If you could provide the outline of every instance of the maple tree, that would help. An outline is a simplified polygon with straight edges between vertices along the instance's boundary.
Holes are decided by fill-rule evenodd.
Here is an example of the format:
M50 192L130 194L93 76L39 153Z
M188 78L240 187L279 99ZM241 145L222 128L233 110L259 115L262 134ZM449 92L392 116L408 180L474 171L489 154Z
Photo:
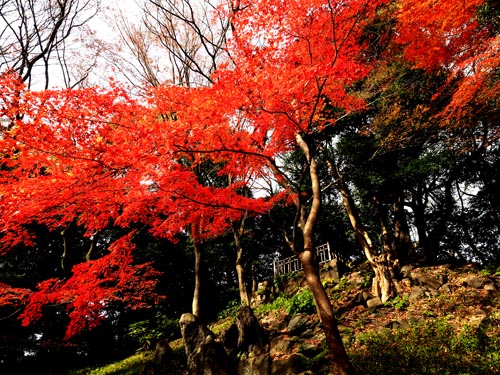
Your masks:
M364 104L362 100L348 93L347 88L358 80L366 76L372 67L361 59L365 46L359 42L363 29L383 2L352 1L347 3L295 2L287 4L287 10L276 11L275 3L263 1L246 9L247 17L235 24L235 41L238 45L240 54L235 58L237 67L231 72L237 85L238 95L247 100L240 104L256 130L253 134L256 153L269 157L269 167L278 182L288 194L296 208L295 222L291 232L286 234L287 242L303 264L305 277L313 293L331 352L334 358L334 373L347 374L353 372L346 354L338 331L332 306L319 279L314 246L315 226L322 201L317 159L321 149L321 134L327 128L334 125L339 118L362 108ZM292 181L279 167L277 155L299 149L303 156L303 176L297 181ZM328 106L338 108L338 114L333 116L324 115ZM302 233L303 243L298 243L297 230ZM310 195L302 195L305 186Z
M153 92L153 99L149 106L139 106L118 90L103 92L96 90L26 92L22 111L27 122L20 120L9 132L5 150L15 145L17 157L5 161L9 170L4 176L2 204L9 219L3 223L5 244L13 246L21 238L29 243L29 236L23 224L33 219L53 229L60 228L75 220L91 235L100 230L111 220L122 227L134 222L148 223L156 236L172 236L192 223L203 223L201 236L218 235L244 212L263 212L273 206L273 200L251 199L237 193L249 180L271 173L297 208L295 227L302 229L304 245L297 248L296 238L289 237L289 243L303 263L306 276L317 302L329 345L335 357L335 367L341 374L352 372L340 338L331 304L320 281L314 251L314 227L321 202L321 190L316 169L314 138L307 139L335 121L322 118L322 110L327 100L347 112L357 109L364 103L346 92L346 86L365 76L370 67L351 57L360 53L363 47L357 41L363 25L379 3L352 1L349 5L329 3L327 7L318 2L292 2L286 12L276 13L273 1L257 3L234 7L234 67L220 70L213 87L189 90L164 86ZM308 208L298 188L279 168L278 156L296 148L302 151L311 183L312 205ZM219 173L233 176L232 182L223 188L201 185L192 170L207 158L223 165ZM159 116L173 112L176 118L175 125ZM189 167L177 161L182 157L190 159ZM277 25L275 30L269 30L269 24ZM255 40L255 33L264 40Z
M2 254L20 244L33 245L29 224L35 223L64 234L70 224L82 228L89 239L113 224L130 232L109 246L109 255L74 266L67 280L48 279L33 292L1 285L0 304L24 305L23 325L40 318L43 305L61 303L68 307L70 321L66 337L93 327L105 318L107 305L117 300L140 307L160 298L154 291L156 273L149 264L135 264L133 257L134 226L145 225L153 236L175 240L178 233L189 233L195 243L195 253L200 256L199 244L232 230L236 237L247 215L268 213L278 203L296 208L292 226L282 231L289 246L303 264L305 277L313 293L333 359L333 373L349 374L353 371L340 337L332 304L321 282L315 253L315 228L322 205L324 184L319 177L330 160L324 160L330 129L368 105L352 87L376 69L381 76L393 74L365 39L365 32L387 1L350 0L341 2L308 0L286 2L286 6L275 0L263 0L252 2L224 1L216 11L230 21L231 37L226 48L231 60L219 65L210 77L210 87L183 87L161 85L143 90L147 94L137 99L111 82L110 87L35 92L26 89L15 74L0 75L2 114L11 121L1 140L0 205L3 215L0 224ZM476 15L485 2L471 1L462 8L439 2L396 2L397 39L404 56L413 66L407 69L443 70L450 78L435 97L453 92L447 107L439 113L449 126L459 124L470 115L471 105L497 95L498 37L486 21L482 25ZM348 201L352 196L341 174L333 175L351 218L357 216ZM379 131L377 119L402 119L395 104L372 122L368 121L365 131ZM385 258L375 259L370 247L367 256L383 280ZM298 173L290 173L283 163L291 153L296 157ZM272 181L273 193L256 189L256 181ZM195 296L192 310L199 315L201 310ZM360 239L366 238L362 227L356 223ZM206 166L218 166L206 175ZM432 52L422 46L432 44Z
M499 84L496 74L500 61L500 43L497 26L494 21L498 16L498 6L493 2L481 0L467 1L458 5L445 2L421 2L409 0L401 1L401 6L397 14L399 35L398 40L404 47L404 51L406 58L420 68L428 70L446 70L450 75L450 80L455 86L452 99L443 111L443 115L459 119L466 116L471 109L469 105L474 102L487 102L487 98L492 98L498 96Z
M243 197L237 193L244 182L236 180L226 191L203 185L196 174L196 169L204 159L203 154L194 159L192 152L176 152L175 142L183 140L177 132L182 131L181 122L174 123L161 114L172 113L171 102L154 98L154 103L142 106L117 88L108 90L98 89L66 90L35 92L19 89L19 82L9 74L3 77L5 87L14 86L14 90L5 90L2 100L10 105L7 114L22 113L4 134L2 145L1 203L5 218L2 222L2 252L20 244L31 245L33 240L26 225L33 222L61 232L73 222L83 228L88 237L93 236L111 224L128 227L136 223L150 226L154 235L171 239L194 223L199 225L198 237L204 238L220 234L229 229L231 220L237 220L245 211L255 211L256 206L270 207L272 203ZM133 292L146 299L153 296L154 283L147 284L146 279L155 273L145 266L133 265L131 255L125 252L115 263L120 265L114 276L124 278L122 282L112 283L97 281L105 276L102 271L96 272L103 263L111 263L128 242L119 245L115 242L108 257L73 267L73 276L64 283L56 283L52 280L42 284L39 291L30 296L23 321L27 323L37 317L41 298L46 303L70 303L72 310L68 336L85 327L82 322L89 314L78 308L81 299L68 300L69 290L74 290L79 281L91 286L88 274L96 278L96 285L102 285L110 293L121 294L123 300L132 299ZM112 297L103 288L101 295L95 291L94 302L86 306L96 314L105 309L105 303L97 303L95 299L108 300ZM144 280L129 278L135 272L143 272ZM170 98L182 94L173 89ZM182 157L191 159L190 163L182 162ZM126 265L130 266L131 273L127 273Z

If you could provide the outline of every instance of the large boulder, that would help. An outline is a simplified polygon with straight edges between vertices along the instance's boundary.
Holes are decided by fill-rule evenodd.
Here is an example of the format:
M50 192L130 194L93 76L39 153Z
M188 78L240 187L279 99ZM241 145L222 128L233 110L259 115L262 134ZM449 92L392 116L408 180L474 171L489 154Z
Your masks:
M190 375L227 375L231 374L228 357L222 345L216 341L213 333L192 314L186 313L181 316L180 325L182 336L184 341L189 371Z
M247 357L258 356L269 350L269 339L266 333L259 323L252 310L249 306L242 306L237 314L236 321L225 333L223 336L224 347L228 353L233 355L239 353Z

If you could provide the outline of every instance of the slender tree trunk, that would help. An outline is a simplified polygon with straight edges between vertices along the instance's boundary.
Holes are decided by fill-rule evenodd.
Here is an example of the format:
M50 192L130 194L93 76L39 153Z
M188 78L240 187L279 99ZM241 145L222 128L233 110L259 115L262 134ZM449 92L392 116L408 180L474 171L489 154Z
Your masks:
M203 265L202 253L199 242L195 233L193 236L193 248L195 259L195 267L194 271L195 283L192 305L192 312L198 319L202 321L203 317L202 310L202 294L203 272Z
M246 280L246 275L245 268L243 262L243 255L244 251L242 247L239 247L237 251L236 268L239 290L240 297L240 301L242 305L249 305L250 300L247 289Z
M410 234L409 227L406 214L404 207L404 199L401 193L397 199L393 206L394 218L394 237L395 245L399 261L403 265L408 263L413 246Z
M317 308L326 338L329 349L333 357L333 374L344 375L353 375L354 371L347 354L338 329L338 326L333 307L320 279L315 251L314 249L307 249L299 254L299 258L303 266L305 278L314 297Z
M329 349L333 357L333 374L344 375L353 375L354 371L348 357L340 335L333 307L321 281L317 259L314 244L314 229L321 206L321 190L317 168L316 161L307 143L300 134L296 134L296 140L298 145L305 155L309 168L309 176L311 181L312 201L308 214L302 204L298 196L295 201L299 220L299 226L302 231L303 236L304 250L299 253L295 251L299 258L303 266L305 278L314 297L320 319L322 323ZM295 250L292 241L287 240L288 243L292 245L292 250Z
M242 244L241 235L243 231L244 225L244 218L238 227L236 223L232 223L232 230L235 243L237 249L236 266L236 270L240 297L240 301L241 305L250 305L250 300L249 293L246 280L246 273L244 261L245 254L245 250Z
M256 303L258 299L257 296L258 286L258 282L255 273L255 268L253 260L250 269L251 275L250 273L251 285L251 291L250 293L251 297L251 301L249 301L253 304Z
M63 252L61 256L61 262L60 260L61 269L66 273L65 262L67 254L67 247L68 249L66 233L69 228L70 224L67 225L61 232L62 237L63 241Z
M416 228L418 236L419 246L423 254L423 262L432 262L434 259L434 255L431 248L431 242L428 235L427 224L425 216L425 209L427 202L424 196L422 185L422 183L419 183L414 193L411 207L413 211L414 217L414 224Z

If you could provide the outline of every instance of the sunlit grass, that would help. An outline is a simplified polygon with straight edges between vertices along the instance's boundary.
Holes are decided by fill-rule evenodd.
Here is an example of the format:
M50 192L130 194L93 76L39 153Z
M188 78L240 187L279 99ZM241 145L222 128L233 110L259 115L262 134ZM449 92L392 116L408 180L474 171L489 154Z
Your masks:
M119 361L101 367L91 368L93 369L88 368L70 372L70 375L137 375L145 364L152 361L152 357L151 353L139 353L134 355L123 360Z

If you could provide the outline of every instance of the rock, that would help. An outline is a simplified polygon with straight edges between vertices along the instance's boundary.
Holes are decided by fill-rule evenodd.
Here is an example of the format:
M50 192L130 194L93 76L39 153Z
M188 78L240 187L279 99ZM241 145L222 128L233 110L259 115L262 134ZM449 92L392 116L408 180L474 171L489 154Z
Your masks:
M291 319L288 325L288 329L291 336L295 336L299 335L309 328L311 324L310 323L308 317L303 314L295 314Z
M318 333L313 337L313 339L314 341L324 343L326 344L326 336L324 332L323 331Z
M375 297L371 299L370 299L367 301L366 302L368 308L375 308L379 306L384 305L379 297Z
M239 333L237 325L234 322L226 331L221 334L221 340L222 342L224 347L229 355L237 354L238 346Z
M255 356L262 354L267 348L269 339L260 325L252 310L249 306L242 306L237 315L237 323L236 323L239 333L237 347L239 352L246 352Z
M468 318L472 321L478 322L479 323L486 319L488 315L484 310L480 309L474 309L476 310L472 311Z
M330 279L337 283L340 281L340 277L337 260L334 259L334 260L329 261L327 265L323 266L320 271L321 277L323 279Z
M434 277L426 273L420 273L414 276L417 279L421 286L427 287L427 288L436 290L439 289L443 283L444 283L442 279L441 281Z
M286 322L280 319L274 320L273 318L268 324L267 328L274 331L279 331L283 329L287 326Z
M324 350L322 345L318 345L305 343L306 344L301 345L299 351L300 349L300 354L301 353L308 358L313 358L317 355L323 352L323 350Z
M477 289L481 288L485 285L487 281L488 280L483 277L479 276L469 276L465 281L465 285L469 287Z
M414 266L410 265L406 265L401 267L400 271L404 278L409 278L411 276L411 272L414 268Z
M365 291L361 291L355 296L352 302L353 307L354 306L365 305L367 300L370 299L370 294Z
M251 358L241 359L238 365L237 371L238 375L269 375L271 371L271 359L269 354L265 354L260 356Z
M411 288L413 284L411 278L407 277L406 277L401 280L401 283L404 287Z
M411 326L410 325L408 321L403 319L404 320L401 320L391 321L385 324L384 327L394 329L407 329Z
M362 285L365 281L364 275L359 271L355 272L353 272L347 275L346 274L347 284L358 285L356 286Z
M308 338L312 338L315 334L315 333L314 329L310 328L309 328L300 334L300 337L304 339Z
M409 298L409 302L413 302L415 301L423 295L424 295L424 291L423 288L417 286L413 286L415 287L412 287Z
M293 342L288 338L281 335L280 335L273 337L270 341L270 353L271 355L282 354L291 354L293 347Z
M173 355L173 351L170 346L167 340L163 339L161 339L157 341L154 358L155 363L161 366L163 366L167 365L169 361L172 357Z
M439 288L439 291L450 294L452 293L452 289L450 284L448 283L444 284Z
M297 353L294 353L287 358L276 360L272 362L271 369L271 375L283 375L298 374L306 370L307 358L301 354Z
M496 286L492 283L489 283L484 286L485 291L486 290L491 291L495 291L497 290Z
M269 340L264 330L260 325L252 310L249 306L242 306L238 312L236 318L236 323L230 326L228 330L222 334L222 341L225 349L228 354L233 355L237 353L245 354L250 357L259 355L265 352L269 344Z
M191 375L226 375L230 374L228 357L223 347L219 342L215 341L215 337L213 333L192 314L186 313L181 316L180 325L182 336L184 341L187 359L187 364Z

